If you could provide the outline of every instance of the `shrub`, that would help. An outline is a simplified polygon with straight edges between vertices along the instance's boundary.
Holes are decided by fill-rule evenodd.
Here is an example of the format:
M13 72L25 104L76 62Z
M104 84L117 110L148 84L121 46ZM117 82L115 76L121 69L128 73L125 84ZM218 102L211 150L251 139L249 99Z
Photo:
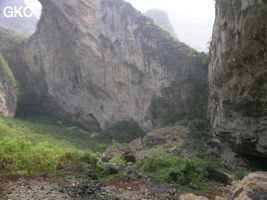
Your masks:
M28 174L33 174L43 172L47 172L55 169L58 163L57 158L59 151L53 146L47 143L43 142L44 143L35 144L20 137L9 139L5 139L0 142L0 173L5 173L22 172Z
M115 156L108 162L111 164L116 163L114 164L119 164L126 165L127 163L123 158L122 156Z
M0 141L0 174L9 173L20 173L32 175L34 174L50 172L54 170L60 165L76 163L84 162L88 163L97 171L101 171L97 164L97 159L90 154L86 153L74 152L66 152L52 145L47 142L34 143L22 137L16 137L12 138L7 138Z
M239 179L237 180L242 180L247 174L247 172L243 170L239 170L234 173L235 178Z
M140 170L153 178L158 181L167 183L176 184L180 186L189 188L194 189L202 189L205 185L206 175L203 169L203 166L198 163L197 160L184 159L177 157L171 156L163 158L151 158L144 161L140 166Z

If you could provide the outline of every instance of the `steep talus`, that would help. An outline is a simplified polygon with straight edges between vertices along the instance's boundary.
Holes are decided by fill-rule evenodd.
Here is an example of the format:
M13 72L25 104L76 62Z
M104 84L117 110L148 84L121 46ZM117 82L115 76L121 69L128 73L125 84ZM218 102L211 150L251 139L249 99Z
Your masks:
M20 101L20 109L36 106L39 111L63 117L82 124L89 128L104 128L110 124L124 120L132 120L138 122L143 128L150 128L156 123L160 123L159 120L152 120L151 107L151 102L159 98L164 98L165 101L175 101L177 97L181 103L177 105L175 115L194 112L188 103L199 100L201 109L205 112L207 101L207 67L202 62L206 55L197 52L186 45L175 40L171 35L155 25L152 20L144 16L129 4L120 0L94 0L90 1L84 0L77 1L65 0L40 0L43 6L43 12L36 33L28 40L24 51L27 70L27 81L23 78L25 87L30 88L29 97L30 101ZM198 99L193 93L198 86L204 87L203 98ZM19 81L21 75L17 73ZM178 88L172 88L178 84Z
M267 157L267 77L266 54L266 45L267 39L266 33L267 11L266 1L258 0L236 0L232 1L224 0L216 0L216 19L213 34L212 51L212 59L210 65L209 75L210 85L210 112L213 128L215 135L230 144L233 149L240 153L258 156Z

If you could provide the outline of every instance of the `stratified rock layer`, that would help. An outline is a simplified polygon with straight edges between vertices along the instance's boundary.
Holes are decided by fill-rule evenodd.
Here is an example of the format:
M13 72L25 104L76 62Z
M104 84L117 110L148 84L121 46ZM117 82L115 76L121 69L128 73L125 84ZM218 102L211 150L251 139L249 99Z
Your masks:
M215 134L224 141L229 142L234 149L239 153L267 157L267 77L266 54L266 34L267 10L266 1L260 0L235 0L231 1L225 0L216 0L216 19L213 34L213 40L211 49L212 57L209 70L210 90L210 113L213 129Z
M152 124L150 110L150 106L153 99L163 97L163 90L171 99L179 99L180 104L173 109L180 113L188 113L191 108L187 103L195 101L199 101L204 110L208 100L199 98L192 94L195 89L200 86L207 87L207 68L202 63L205 54L200 54L186 45L175 40L166 32L161 30L158 26L154 25L152 20L144 16L127 3L120 0L82 0L78 1L66 0L40 0L43 6L43 12L39 23L37 32L28 41L25 48L26 61L28 68L28 85L32 86L31 99L38 103L38 110L63 117L80 123L89 128L104 128L108 125L123 120L132 120L138 122L143 128L151 128ZM172 86L179 83L181 87L171 90ZM21 74L17 74L19 80ZM30 102L26 99L24 103Z

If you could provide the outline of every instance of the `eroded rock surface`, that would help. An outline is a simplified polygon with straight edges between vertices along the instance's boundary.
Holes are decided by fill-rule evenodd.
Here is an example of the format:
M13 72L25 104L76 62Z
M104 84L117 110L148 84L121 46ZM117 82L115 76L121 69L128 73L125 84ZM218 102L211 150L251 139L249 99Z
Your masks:
M224 0L216 0L216 19L213 34L213 40L211 49L212 57L209 70L210 94L210 113L213 129L216 136L230 144L233 149L240 153L258 156L267 157L267 78L266 55L266 32L267 10L266 1L260 0L236 0L232 1Z
M207 69L202 62L205 55L197 52L186 45L175 40L167 33L154 24L152 20L144 16L127 3L120 0L82 0L78 1L64 0L53 1L49 0L40 0L43 6L43 11L37 31L29 40L25 48L26 60L30 75L28 85L32 86L31 99L38 103L38 110L79 122L89 128L104 128L110 124L125 120L133 120L137 122L144 128L152 128L151 104L152 100L162 97L175 101L179 98L179 103L175 108L178 114L190 113L192 106L186 105L192 102L200 102L200 107L205 111L207 99L192 94L195 90L200 91L199 86L207 88ZM207 92L199 94L207 97ZM176 87L177 83L181 87Z
M263 199L267 199L267 172L253 172L255 173L251 173L240 182L234 192L233 197L234 200L246 200Z

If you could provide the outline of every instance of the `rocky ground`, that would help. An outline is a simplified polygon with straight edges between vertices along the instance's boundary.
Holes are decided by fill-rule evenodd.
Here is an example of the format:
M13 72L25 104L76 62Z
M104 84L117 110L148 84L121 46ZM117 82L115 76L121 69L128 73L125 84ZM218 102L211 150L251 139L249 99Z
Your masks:
M68 178L56 178L34 177L27 177L12 175L14 176L1 176L1 199L6 200L8 199L13 200L45 200L43 199L52 200L65 200L77 199L81 200L85 199L92 200L116 200L123 199L132 200L145 199L157 200L178 199L182 193L176 189L170 186L158 185L149 181L144 180L140 181L130 182L126 184L118 181L114 181L103 183L96 181L88 181L76 179L72 177Z
M91 165L87 163L69 164L58 166L56 171L40 176L6 175L0 176L0 200L231 200L267 200L267 172L259 172L251 173L241 181L236 181L226 174L210 168L206 169L209 181L207 190L192 193L190 191L166 184L160 183L156 183L140 172L133 167L132 161L147 158L154 156L155 152L150 149L162 149L158 153L166 155L172 153L173 149L180 149L184 141L188 137L189 131L179 126L175 127L160 129L148 133L144 138L138 139L129 144L122 144L111 148L104 152L100 160L107 162L114 156L122 156L129 161L127 165L106 163L105 168L111 175L120 171L122 175L120 178L114 178L110 181L89 181L87 178L89 173L91 178L95 177L95 172ZM146 143L148 138L151 143Z
M0 177L0 199L5 200L77 200L143 200L179 200L182 194L186 198L185 192L171 186L157 184L149 180L145 180L131 181L127 183L116 181L111 181L102 183L97 181L87 181L83 179L77 179L73 177L58 178L52 177L38 176L29 177L17 175L6 175ZM217 192L201 193L195 195L203 195L207 197L205 198L215 200L220 194L223 195L231 194L229 188L222 189L217 188Z

